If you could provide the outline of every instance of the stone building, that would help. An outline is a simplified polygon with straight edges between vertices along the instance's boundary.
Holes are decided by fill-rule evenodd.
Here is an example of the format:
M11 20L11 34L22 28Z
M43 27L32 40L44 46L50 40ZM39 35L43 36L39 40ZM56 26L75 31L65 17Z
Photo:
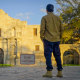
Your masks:
M43 52L44 52L43 48L43 44L40 38L40 25L27 25L27 22L25 21L20 21L19 19L15 19L9 16L1 9L0 10L0 64L8 64L17 65L21 65L20 62L20 58L21 54L34 54L35 56L35 64L37 65L41 65L45 64L45 60ZM79 46L80 44L61 44L60 47L61 51L61 55L62 63L64 63L65 64L68 60L66 59L70 58L69 63L69 64L71 63L80 64L80 48ZM53 58L52 58L54 66L55 65L56 65L55 59ZM69 55L68 54L68 53L72 53ZM68 56L65 57L65 55L68 55ZM75 54L76 52L77 56Z
M39 36L41 35L39 33L40 29L40 25L27 25L27 22L25 21L21 21L18 19L11 18L10 16L1 9L0 10L0 50L2 51L0 55L2 56L0 57L4 56L2 62L5 64L15 64L13 65L19 64L20 66L20 54L35 54L37 60L38 59L42 59L38 56L41 55L40 53L44 54L43 53L43 49L42 45L43 46ZM38 60L35 61L38 62Z

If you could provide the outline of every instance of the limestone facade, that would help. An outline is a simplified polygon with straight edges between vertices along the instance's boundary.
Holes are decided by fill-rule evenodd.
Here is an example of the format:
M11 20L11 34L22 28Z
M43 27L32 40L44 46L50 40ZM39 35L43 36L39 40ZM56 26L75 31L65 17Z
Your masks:
M45 62L44 53L44 49L43 44L40 38L40 25L27 25L27 22L25 21L20 21L19 19L15 19L11 17L1 9L0 10L0 49L4 50L3 51L4 57L4 61L3 59L4 64L10 64L17 65L21 65L20 62L20 55L23 54L34 54L35 56L35 64L40 64L38 65L42 64L42 66ZM64 55L63 57L65 51L69 51L67 50L71 49L73 50L74 48L79 55L79 65L80 63L80 48L79 46L80 44L61 44L60 47L61 51L61 55L62 63L63 65L63 59ZM53 58L52 58L54 66L55 65L56 65L55 59Z

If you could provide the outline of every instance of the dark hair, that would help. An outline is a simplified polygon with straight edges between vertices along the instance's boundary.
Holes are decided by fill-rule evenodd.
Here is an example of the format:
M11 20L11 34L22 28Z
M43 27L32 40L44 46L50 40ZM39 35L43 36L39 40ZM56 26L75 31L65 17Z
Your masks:
M49 12L53 12L54 10L54 5L50 4L49 3L46 7L46 10Z

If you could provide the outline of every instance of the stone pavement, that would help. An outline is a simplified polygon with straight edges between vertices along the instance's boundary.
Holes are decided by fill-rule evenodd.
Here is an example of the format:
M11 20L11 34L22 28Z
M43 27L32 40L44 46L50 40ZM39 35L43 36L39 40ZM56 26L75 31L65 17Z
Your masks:
M76 67L70 67L72 66L68 67L64 67L63 72L64 76L65 77L61 78L56 77L57 72L56 68L54 68L53 73L53 78L43 78L42 75L45 74L46 70L45 67L38 67L40 66L36 67L31 67L27 66L29 67L14 67L0 68L0 80L80 80L80 67L74 66Z

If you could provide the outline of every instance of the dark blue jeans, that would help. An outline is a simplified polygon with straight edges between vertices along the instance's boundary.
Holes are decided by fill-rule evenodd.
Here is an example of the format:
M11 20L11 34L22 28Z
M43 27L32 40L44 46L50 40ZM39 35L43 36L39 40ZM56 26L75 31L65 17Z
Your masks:
M51 42L44 39L43 41L44 47L44 54L46 61L46 65L47 65L46 69L49 71L51 71L53 68L51 59L52 53L53 51L53 54L57 63L57 68L60 72L62 69L61 59L60 54L61 56L60 52L60 48L59 47L60 41L56 42Z

